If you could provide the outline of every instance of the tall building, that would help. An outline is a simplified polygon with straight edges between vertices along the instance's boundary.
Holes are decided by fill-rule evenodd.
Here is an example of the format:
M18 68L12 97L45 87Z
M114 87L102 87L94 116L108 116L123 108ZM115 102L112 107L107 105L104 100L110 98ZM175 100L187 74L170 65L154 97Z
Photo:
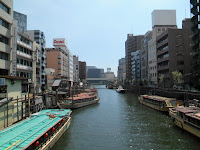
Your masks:
M46 81L45 76L46 76L45 72L46 64L46 59L45 52L46 42L44 32L43 32L39 30L28 30L27 33L31 38L35 40L38 45L39 43L40 48L37 48L36 53L36 58L37 56L36 63L36 80L38 83L39 81L41 85L41 89L44 93L45 89L45 79Z
M140 54L141 58L141 81L143 85L148 85L148 42L151 40L152 36L152 31L148 31L144 36L144 37L141 41L141 50Z
M191 11L192 19L191 17L192 24L192 28L193 34L194 34L192 38L193 42L192 46L193 52L193 61L192 65L193 71L192 75L193 87L200 89L200 66L199 68L200 64L200 17L199 12L200 14L200 9L199 9L200 4L199 0L190 0L191 7Z
M0 3L0 39L0 75L10 75L10 66L11 62L10 60L12 56L11 52L12 44L12 31L13 13L13 0L1 0Z
M27 18L26 15L16 12L14 12L13 29L13 36L12 43L11 56L10 60L12 63L11 62L10 74L14 76L24 77L29 78L29 83L31 87L31 91L29 92L40 92L40 82L36 82L36 58L37 60L36 53L36 49L40 49L40 46L36 44L36 42L26 33L27 29L26 28L27 20L25 19L20 19L23 18ZM24 27L22 31L20 26ZM19 21L20 23L17 22Z
M140 50L138 50L136 51L131 53L132 59L131 57L132 63L131 62L132 67L131 67L132 69L132 78L133 82L131 82L135 85L140 85L141 78L141 74L140 61Z
M124 68L125 70L125 64L126 66L125 62L125 58L121 58L120 60L119 58L118 69L118 77L117 75L118 80L123 81L124 81L123 75L125 72Z
M74 82L79 82L79 61L78 56L75 56L74 54L73 59L73 66L74 78L73 76Z
M168 29L161 34L157 37L157 56L158 76L159 86L163 86L165 87L172 88L175 84L173 80L172 72L174 71L178 71L182 73L185 86L189 86L190 80L190 75L192 70L191 66L192 62L192 49L190 45L192 41L191 36L192 35L191 28L191 23L190 19L184 19L182 23L182 29ZM159 79L162 75L165 79Z
M79 61L79 75L80 81L85 83L87 79L87 75L86 66L86 62Z
M158 86L157 69L157 49L156 40L157 36L158 36L167 29L170 28L177 28L176 21L176 10L154 10L152 13L152 38L148 43L148 80L150 86Z
M126 80L129 80L127 81L132 82L132 76L131 61L132 63L131 58L131 52L134 52L141 49L141 40L142 40L144 36L143 35L133 36L133 34L128 34L127 37L127 39L125 43L125 53L126 69Z

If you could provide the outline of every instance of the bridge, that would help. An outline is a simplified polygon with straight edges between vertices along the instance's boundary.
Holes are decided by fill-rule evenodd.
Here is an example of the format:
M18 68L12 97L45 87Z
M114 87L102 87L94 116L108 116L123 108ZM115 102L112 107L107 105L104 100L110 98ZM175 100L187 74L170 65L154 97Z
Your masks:
M101 85L112 84L114 81L109 80L105 78L87 78L87 82L89 82L91 84L96 84Z

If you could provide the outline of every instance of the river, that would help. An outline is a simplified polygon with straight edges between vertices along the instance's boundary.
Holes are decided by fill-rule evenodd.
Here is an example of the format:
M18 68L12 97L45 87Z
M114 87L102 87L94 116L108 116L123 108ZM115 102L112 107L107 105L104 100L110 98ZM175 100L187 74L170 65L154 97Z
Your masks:
M107 89L103 85L97 86L99 95L101 99L99 103L85 107L79 109L73 110L71 124L69 129L64 134L56 144L52 150L124 150L122 149L128 150L132 149L137 150L164 150L168 149L181 150L200 150L200 139L194 136L187 132L182 130L174 125L173 124L170 117L166 114L155 110L139 103L136 95L132 94L123 94L117 93L115 90Z

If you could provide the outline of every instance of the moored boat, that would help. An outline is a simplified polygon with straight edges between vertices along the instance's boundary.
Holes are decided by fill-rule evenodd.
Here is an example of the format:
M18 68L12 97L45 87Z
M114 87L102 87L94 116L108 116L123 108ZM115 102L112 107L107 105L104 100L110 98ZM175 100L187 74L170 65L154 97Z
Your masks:
M116 87L116 92L121 93L125 93L126 90L121 86L120 85L117 89Z
M172 108L169 110L169 114L171 117L173 122L179 127L183 129L200 138L200 108L198 107L174 107L176 108Z
M44 150L51 149L58 140L69 127L70 123L70 118L71 110L46 109L34 114L29 118L25 120L15 124L5 129L0 131L0 149L13 149L17 150L24 149L28 150L39 149Z
M87 90L83 93L77 94L78 95L73 95L73 96L66 99L63 99L61 100L57 103L60 108L64 109L69 108L71 109L83 107L89 105L98 103L100 99L98 96L98 92L96 90L92 89L91 90Z
M170 98L158 96L154 95L155 96L150 95L152 96L148 95L142 95L138 98L140 102L140 103L150 107L157 110L162 111L169 111L169 108L171 108L175 107L179 105L178 101L174 98Z

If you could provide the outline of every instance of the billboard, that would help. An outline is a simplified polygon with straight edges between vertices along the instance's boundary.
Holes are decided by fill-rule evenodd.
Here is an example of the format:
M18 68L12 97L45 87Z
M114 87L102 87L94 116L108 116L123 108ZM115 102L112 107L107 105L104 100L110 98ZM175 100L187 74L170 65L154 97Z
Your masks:
M62 46L67 47L67 43L65 38L54 38L53 41L53 46Z

